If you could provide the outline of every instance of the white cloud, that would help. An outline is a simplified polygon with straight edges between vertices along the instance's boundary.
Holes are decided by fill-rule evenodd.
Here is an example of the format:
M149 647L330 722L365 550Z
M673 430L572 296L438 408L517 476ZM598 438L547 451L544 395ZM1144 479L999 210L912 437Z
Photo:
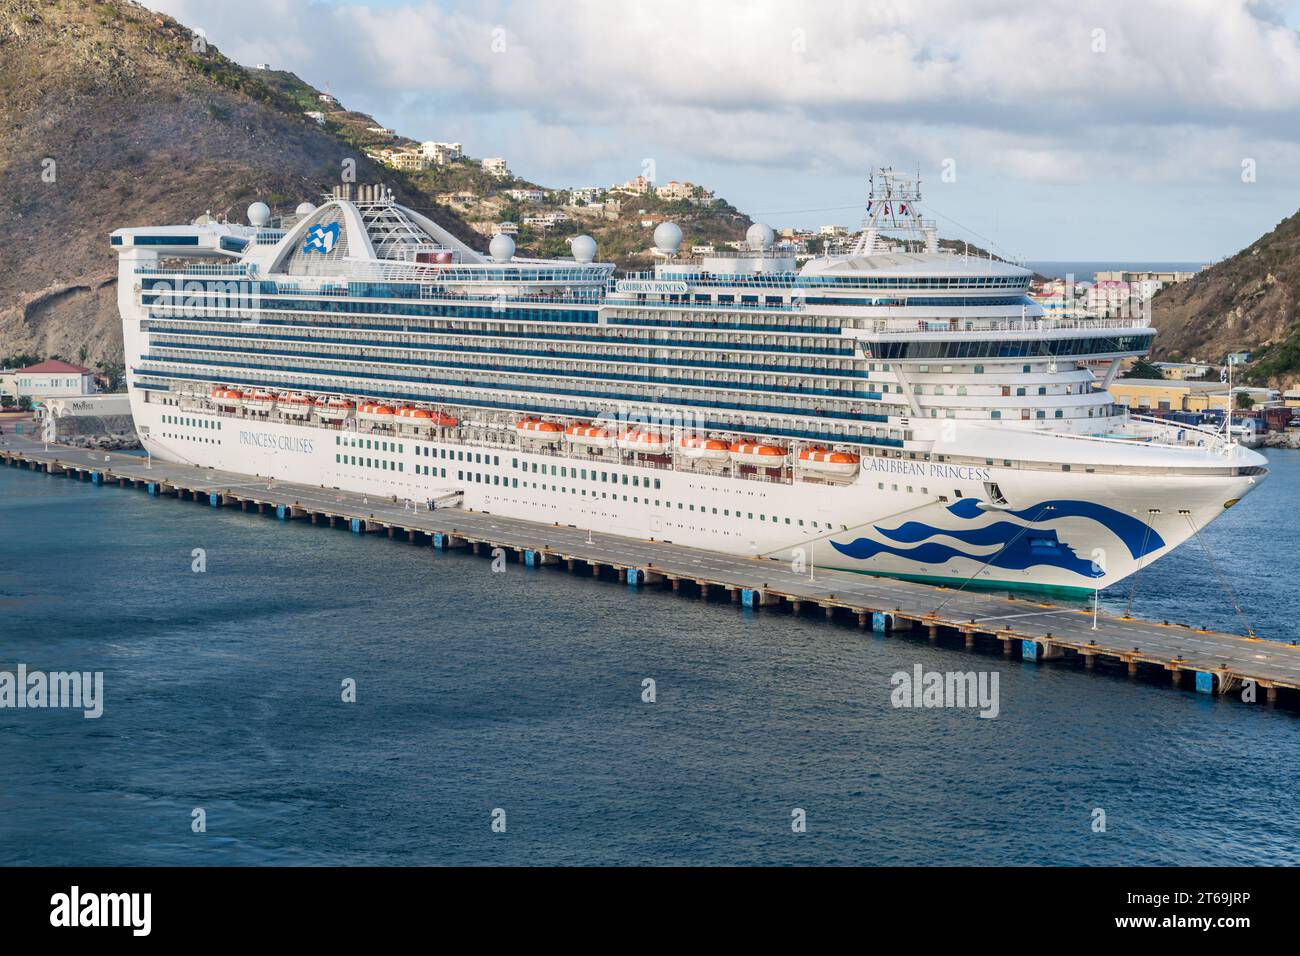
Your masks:
M772 0L522 0L321 4L300 0L229 0L218 8L203 0L147 0L189 24L204 26L217 45L241 62L267 61L334 90L344 101L411 135L460 140L476 155L506 155L521 174L550 183L587 182L620 161L630 176L643 156L655 156L665 177L691 177L690 164L787 177L859 178L871 162L916 163L935 172L944 157L955 157L965 169L1023 184L1081 184L1111 177L1158 187L1232 180L1246 155L1285 181L1300 179L1300 41L1277 3L1230 0L929 0L789 3Z

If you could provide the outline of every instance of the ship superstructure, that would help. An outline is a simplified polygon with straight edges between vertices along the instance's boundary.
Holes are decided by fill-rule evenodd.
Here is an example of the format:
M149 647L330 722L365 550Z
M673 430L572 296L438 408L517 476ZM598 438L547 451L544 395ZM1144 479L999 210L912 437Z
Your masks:
M875 175L862 238L851 252L797 263L761 224L750 229L745 250L693 258L678 255L681 231L667 222L654 231L658 262L653 272L616 277L589 237L572 239L573 259L529 260L502 234L481 254L378 186L346 187L275 222L261 203L249 208L249 226L200 220L193 225L115 230L130 395L138 432L151 455L291 481L468 508L735 553L950 583L1090 590L1112 584L1181 543L1247 492L1265 473L1265 459L1214 432L1131 416L1106 390L1124 359L1147 354L1156 332L1143 317L1050 319L1027 295L1031 272L1008 262L941 251L914 184L884 169Z

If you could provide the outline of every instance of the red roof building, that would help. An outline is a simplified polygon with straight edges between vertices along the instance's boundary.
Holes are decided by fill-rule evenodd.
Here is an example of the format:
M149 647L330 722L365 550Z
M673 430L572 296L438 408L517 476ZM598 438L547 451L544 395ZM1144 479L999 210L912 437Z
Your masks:
M38 364L19 369L18 373L59 373L88 374L92 370L80 366L58 360L47 360Z

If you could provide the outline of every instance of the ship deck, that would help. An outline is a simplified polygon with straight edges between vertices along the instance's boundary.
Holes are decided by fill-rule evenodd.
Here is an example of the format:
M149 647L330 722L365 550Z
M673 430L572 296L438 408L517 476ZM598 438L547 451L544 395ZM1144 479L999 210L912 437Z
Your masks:
M0 464L105 485L116 485L219 509L228 507L367 534L377 534L439 549L466 548L477 554L502 556L539 569L550 565L639 587L662 587L698 598L728 602L753 612L821 613L826 619L877 632L918 637L1033 662L1144 677L1147 682L1228 696L1253 682L1259 702L1300 706L1300 645L1200 629L1188 625L1099 614L1095 628L1092 610L832 570L795 571L785 563L510 518L458 508L426 509L362 495L180 464L153 462L130 454L97 452L44 443L10 433L0 440Z

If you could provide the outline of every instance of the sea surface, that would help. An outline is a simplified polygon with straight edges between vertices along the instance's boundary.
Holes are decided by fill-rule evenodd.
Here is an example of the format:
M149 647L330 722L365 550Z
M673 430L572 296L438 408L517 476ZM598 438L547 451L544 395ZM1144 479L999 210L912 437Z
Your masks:
M1300 714L1054 665L1034 665L772 612L759 613L512 564L495 574L488 559L297 523L0 468L0 669L103 671L104 713L98 720L67 710L0 710L0 864L1300 864L1296 771L1300 764ZM1273 476L1205 532L1206 547L1257 631L1273 641L1300 637L1295 595L1300 564L1294 504L1300 494L1300 452L1270 451ZM1105 606L1154 617L1241 631L1242 625L1205 552L1194 541L1104 596ZM968 709L897 709L890 705L891 674L923 669L996 672L1001 713L987 720ZM341 700L346 679L356 681L356 702ZM654 680L655 702L642 701L646 679ZM493 832L494 811L504 811L505 832ZM802 809L807 832L791 828Z
M1039 261L1026 263L1027 267L1048 278L1064 278L1068 275L1073 275L1076 281L1095 282L1095 273L1099 271L1175 271L1196 272L1209 263L1205 261L1180 262L1118 261Z

